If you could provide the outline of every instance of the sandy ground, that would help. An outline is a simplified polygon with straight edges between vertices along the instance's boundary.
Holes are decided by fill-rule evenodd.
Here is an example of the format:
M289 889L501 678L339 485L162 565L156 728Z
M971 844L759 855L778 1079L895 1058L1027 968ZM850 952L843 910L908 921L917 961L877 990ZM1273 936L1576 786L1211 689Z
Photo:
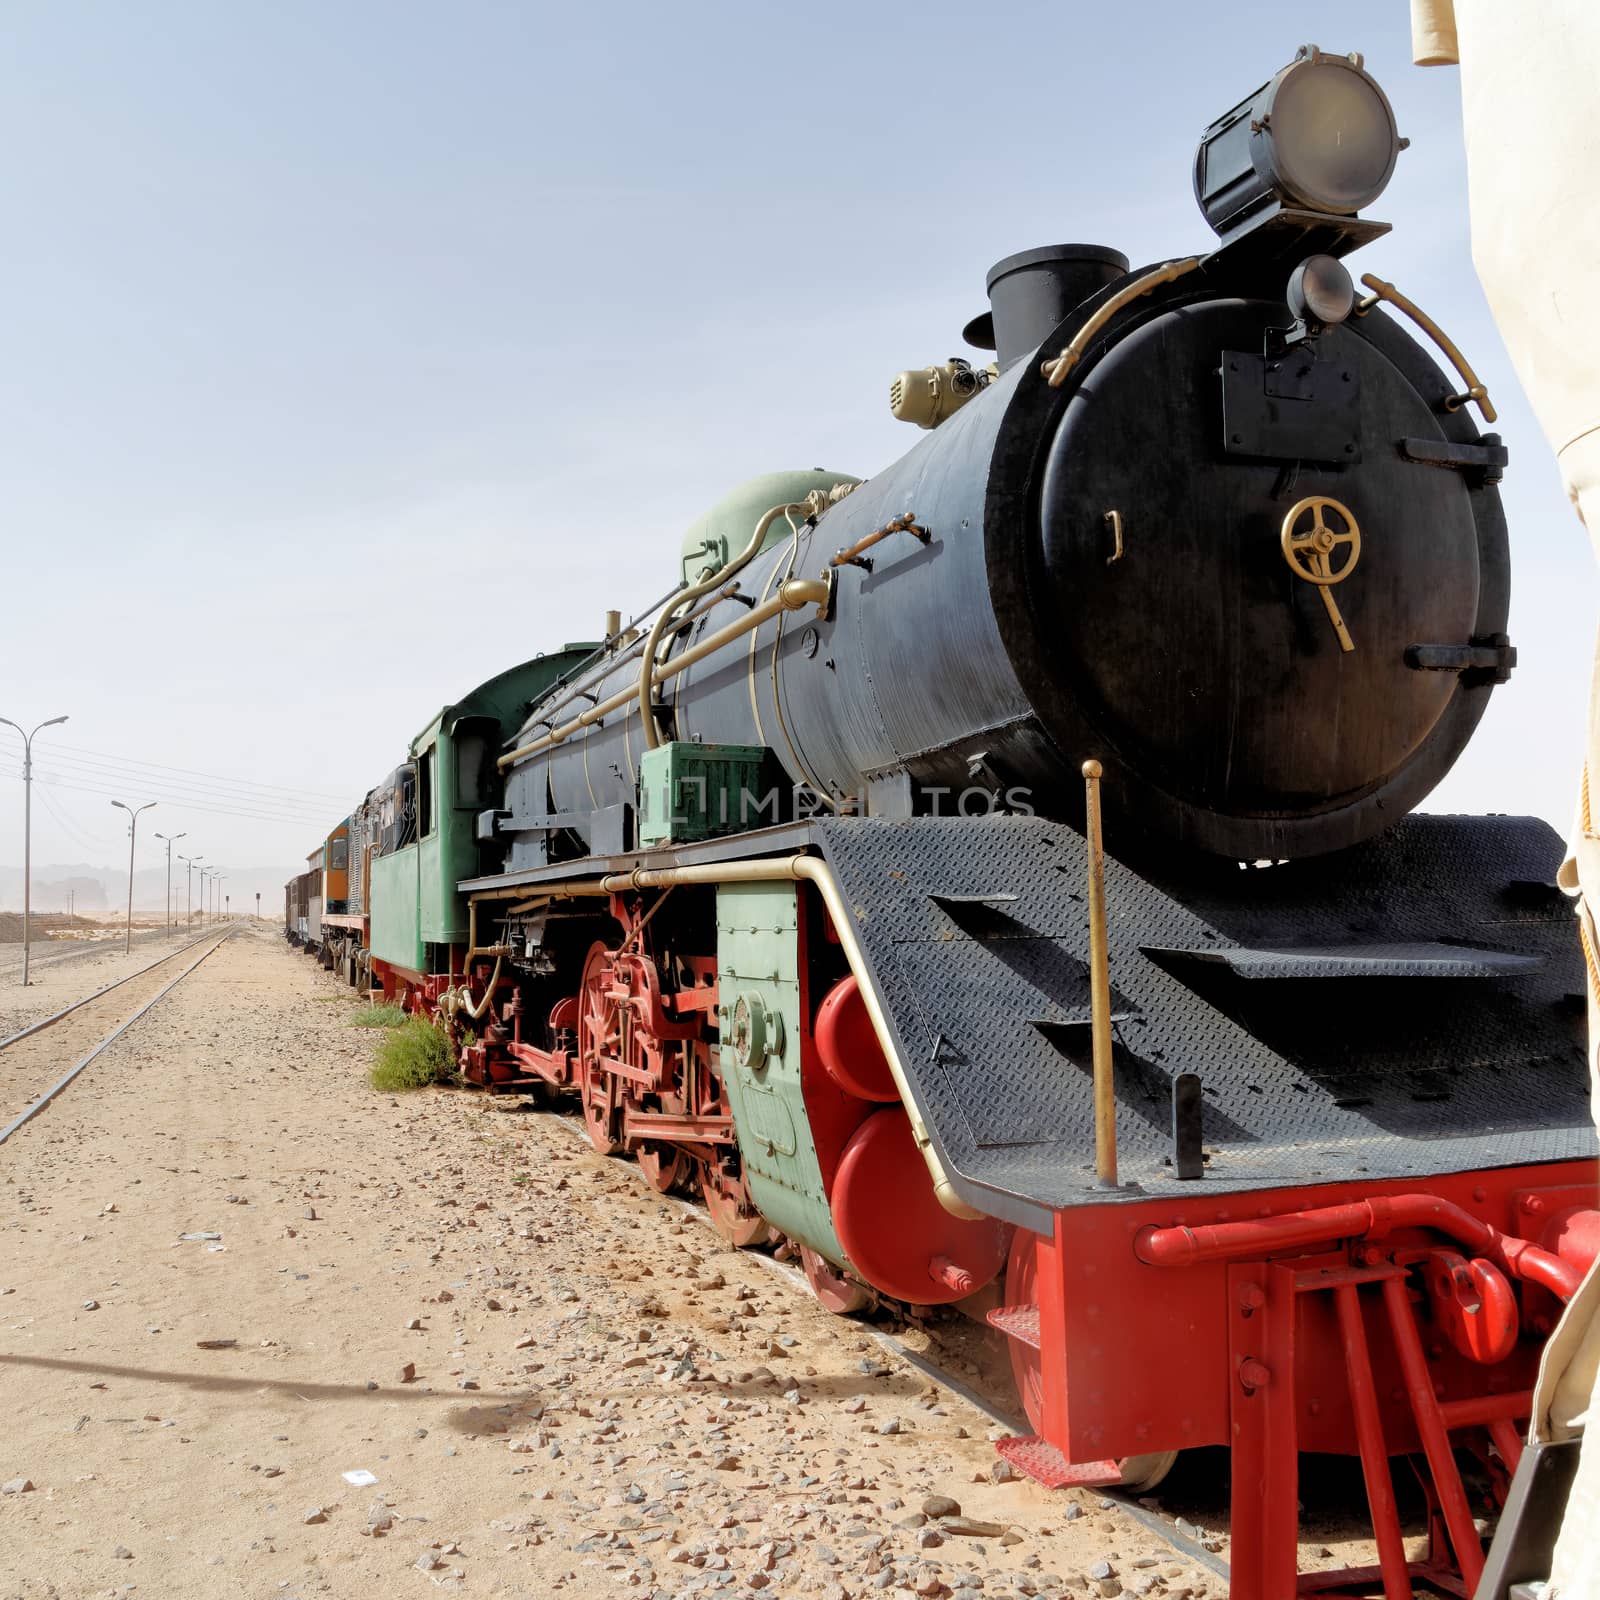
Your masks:
M1220 1592L1222 1584L1091 1491L1049 1494L1028 1482L995 1482L990 1420L884 1353L857 1322L832 1317L639 1182L630 1164L593 1156L559 1120L460 1092L378 1096L363 1081L372 1037L349 1026L350 992L264 928L234 938L98 1061L61 1101L0 1149L0 1514L0 1598L132 1594L178 1597L421 1594L441 1585L515 1596L813 1593L836 1600L888 1589L960 1596ZM923 1514L930 1495L948 1496L983 1532ZM107 978L79 966L71 981L83 993Z

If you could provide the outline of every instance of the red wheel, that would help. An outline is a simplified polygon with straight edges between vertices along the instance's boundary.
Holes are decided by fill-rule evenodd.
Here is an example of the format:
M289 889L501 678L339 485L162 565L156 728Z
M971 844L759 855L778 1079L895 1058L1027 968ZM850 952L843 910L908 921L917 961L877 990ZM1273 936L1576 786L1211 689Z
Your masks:
M1039 1350L1021 1339L1007 1338L1016 1386L1030 1425L1036 1434L1043 1435L1043 1391ZM1037 1304L1036 1236L1020 1226L1014 1234L1005 1280L1005 1302L1011 1306ZM1137 1491L1151 1490L1165 1479L1177 1459L1178 1451L1152 1452L1120 1459L1118 1464L1122 1472L1121 1487Z
M586 1132L595 1150L602 1155L616 1154L622 1146L613 1131L616 1121L615 1109L610 1102L610 1090L614 1080L605 1074L594 1074L581 1067L582 1077L580 1086L581 1106Z
M638 1166L648 1185L658 1193L668 1194L683 1180L688 1164L688 1158L682 1148L665 1142L652 1140L643 1142L635 1152Z
M602 1155L615 1154L621 1147L616 1132L618 1120L614 1092L617 1079L602 1066L605 1058L615 1055L621 1039L618 1009L605 993L610 971L610 949L598 941L591 948L585 963L581 985L576 1078L586 1132L595 1149Z
M701 1189L713 1227L722 1237L737 1248L753 1247L769 1242L773 1236L772 1228L754 1207L742 1178L731 1178L717 1166L706 1166L701 1171Z
M1035 1434L1043 1434L1043 1403L1040 1352L1036 1347L1020 1339L1007 1337L1007 1342L1015 1384L1027 1418ZM1037 1306L1037 1272L1034 1234L1020 1226L1014 1234L1004 1282L1005 1302L1008 1306Z
M872 1304L874 1296L866 1286L840 1272L824 1257L806 1245L799 1245L799 1251L802 1267L814 1296L824 1308L835 1314L844 1315L865 1309Z

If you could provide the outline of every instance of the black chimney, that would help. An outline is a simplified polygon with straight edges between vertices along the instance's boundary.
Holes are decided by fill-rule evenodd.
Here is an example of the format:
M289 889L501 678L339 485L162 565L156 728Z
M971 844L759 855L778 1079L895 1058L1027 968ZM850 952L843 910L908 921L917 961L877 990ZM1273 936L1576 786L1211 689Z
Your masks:
M1006 257L991 268L985 282L992 310L970 323L963 334L976 348L996 350L1000 371L1034 350L1075 307L1128 271L1129 259L1118 251L1095 245L1067 244L1039 247Z

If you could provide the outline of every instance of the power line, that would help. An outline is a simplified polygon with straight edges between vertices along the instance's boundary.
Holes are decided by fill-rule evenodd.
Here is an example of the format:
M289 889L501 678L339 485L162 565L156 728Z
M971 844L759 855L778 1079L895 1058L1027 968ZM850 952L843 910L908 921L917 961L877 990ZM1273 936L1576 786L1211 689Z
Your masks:
M239 786L233 788L166 778L155 773L74 757L61 757L52 752L50 759L56 766L65 768L71 776L155 788L164 794L208 802L219 801L239 803L287 813L302 813L310 820L325 819L338 803L315 799L298 799Z
M57 823L77 847L93 854L103 853L113 847L109 844L97 838L89 838L64 816L51 797L51 786L36 778L35 783L41 798Z
M176 773L191 777L215 780L225 784L240 784L249 788L275 791L284 794L328 798L336 801L344 797L339 792L277 785L249 779L241 780L225 775L126 758L71 745L57 741L52 749L70 751L77 755L93 757L122 766Z
M314 829L320 829L319 836L324 836L330 829L325 819L319 822L293 813L270 813L205 804L155 791L158 800L164 800L176 810L205 812L294 827L309 833ZM120 795L117 789L100 785L73 782L54 773L42 773L35 771L35 782L48 782L57 787L116 798ZM21 767L0 768L5 776L21 777ZM150 792L155 786L149 785L146 792Z

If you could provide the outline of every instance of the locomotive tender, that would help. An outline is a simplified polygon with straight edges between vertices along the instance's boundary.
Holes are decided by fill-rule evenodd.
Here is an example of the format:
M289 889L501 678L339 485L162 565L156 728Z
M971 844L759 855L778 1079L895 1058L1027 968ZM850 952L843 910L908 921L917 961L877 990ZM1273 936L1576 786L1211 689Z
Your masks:
M1516 659L1506 635L1509 542L1496 488L1507 462L1482 384L1426 314L1376 277L1359 297L1343 258L1389 229L1359 214L1383 192L1402 146L1388 101L1359 59L1306 50L1203 134L1194 185L1218 247L1137 270L1103 246L1049 246L1000 261L967 339L996 356L901 373L890 403L927 436L870 481L824 470L775 473L736 488L685 535L673 590L633 624L519 665L440 711L339 831L348 874L321 914L323 959L446 1023L466 1079L499 1092L575 1095L596 1149L632 1154L650 1185L697 1190L731 1243L789 1239L823 1303L848 1311L872 1295L973 1307L1007 1335L1033 1433L998 1448L1044 1482L1154 1484L1181 1448L1225 1442L1234 1452L1233 1594L1275 1600L1296 1591L1297 1452L1361 1456L1381 1566L1346 1578L1400 1600L1419 1581L1472 1586L1484 1560L1456 1451L1475 1454L1492 1493L1514 1467L1542 1339L1600 1242L1582 1021L1585 971L1554 876L1561 845L1538 820L1408 815L1450 767ZM1389 1473L1395 1454L1424 1459L1432 1551L1408 1562ZM1455 383L1387 303L1443 346Z

